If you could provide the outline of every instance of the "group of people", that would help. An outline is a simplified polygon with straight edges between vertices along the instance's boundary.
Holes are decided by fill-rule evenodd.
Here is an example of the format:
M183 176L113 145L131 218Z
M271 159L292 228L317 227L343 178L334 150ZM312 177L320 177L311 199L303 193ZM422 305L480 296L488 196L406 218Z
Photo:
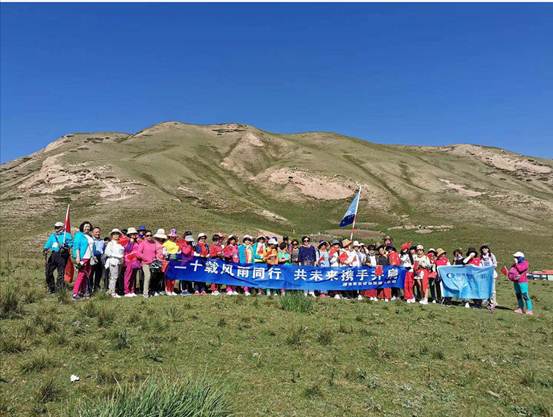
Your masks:
M452 302L443 296L438 267L448 265L469 265L497 267L497 259L488 245L482 245L478 250L469 247L466 252L455 248L450 259L443 248L425 250L424 245L407 242L400 245L398 251L391 236L385 236L381 243L367 244L349 239L328 241L322 240L313 245L309 236L303 236L301 240L260 235L255 237L246 234L240 238L235 235L213 234L209 242L206 233L200 233L194 238L192 232L186 231L180 237L174 228L167 235L164 229L158 229L155 233L144 226L110 230L109 237L101 237L101 229L85 220L73 236L65 231L63 223L57 222L43 248L46 259L46 282L50 292L64 289L66 264L70 258L78 272L73 287L73 298L89 297L95 292L103 289L113 297L135 297L138 293L145 297L164 295L235 295L240 292L249 297L255 290L248 288L167 279L164 274L164 263L181 255L223 259L227 262L245 264L265 263L269 265L290 264L326 267L347 266L355 267L397 265L407 269L403 288L384 288L376 290L320 292L306 291L305 296L349 298L389 301L401 299L408 303L447 303ZM518 304L517 313L533 314L532 302L528 293L528 263L522 252L515 252L512 266L505 275L513 282ZM495 285L489 300L472 300L473 305L480 306L484 304L493 309L496 303ZM271 295L271 290L256 290L257 295ZM471 300L462 300L468 308ZM274 294L284 294L284 289ZM53 277L56 270L57 282Z

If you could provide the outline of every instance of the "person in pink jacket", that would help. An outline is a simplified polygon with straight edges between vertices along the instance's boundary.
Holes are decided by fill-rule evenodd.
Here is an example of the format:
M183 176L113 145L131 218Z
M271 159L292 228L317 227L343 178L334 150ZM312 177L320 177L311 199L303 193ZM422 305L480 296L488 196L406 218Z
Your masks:
M144 279L143 294L144 298L149 298L149 287L151 276L150 266L155 260L159 261L163 260L163 246L153 238L153 233L148 230L145 233L145 239L140 242L136 251L136 257L141 262L141 266L144 274Z
M138 270L141 270L141 263L137 258L136 254L139 244L137 241L138 233L134 227L129 227L127 231L128 241L125 246L125 250L124 263L125 267L124 276L124 297L135 297L135 282Z
M522 314L533 315L533 308L532 301L529 295L528 288L528 283L527 272L529 268L529 265L523 252L518 251L513 254L514 262L510 268L507 275L508 279L512 281L514 285L514 289L517 300L518 307L515 311L515 313Z

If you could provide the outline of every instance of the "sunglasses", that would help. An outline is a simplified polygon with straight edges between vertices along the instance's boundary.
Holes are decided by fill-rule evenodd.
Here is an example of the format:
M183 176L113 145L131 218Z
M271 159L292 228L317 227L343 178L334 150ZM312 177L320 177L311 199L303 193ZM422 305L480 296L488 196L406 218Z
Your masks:
M303 240L303 243L307 243L311 241L308 239L307 240Z
M150 233L144 235L147 237L151 237L154 236Z

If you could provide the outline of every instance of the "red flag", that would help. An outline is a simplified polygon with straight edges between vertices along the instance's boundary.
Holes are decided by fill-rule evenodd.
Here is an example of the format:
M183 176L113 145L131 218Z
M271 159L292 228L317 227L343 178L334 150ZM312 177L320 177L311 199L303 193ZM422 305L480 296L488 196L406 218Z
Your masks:
M378 276L382 276L384 271L383 270L383 266L381 265L377 265L375 268L375 275Z
M501 273L505 276L509 275L508 274L508 270L504 265L501 270Z
M74 266L70 255L66 264L64 275L64 281L70 284L73 280L74 272ZM71 234L70 215L70 205L68 205L65 218L64 225L64 237L63 242L65 245L66 233Z

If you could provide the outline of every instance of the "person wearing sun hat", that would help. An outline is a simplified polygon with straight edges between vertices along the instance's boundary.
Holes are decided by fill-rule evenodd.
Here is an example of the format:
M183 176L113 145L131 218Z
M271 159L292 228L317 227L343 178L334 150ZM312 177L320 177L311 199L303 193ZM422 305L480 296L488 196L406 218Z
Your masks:
M138 247L138 231L133 227L129 227L127 230L127 243L123 245L125 249L124 262L125 268L123 282L124 297L135 297L135 281L137 285L140 288L139 280L136 279L139 271L141 271L141 266L140 262L137 258L136 254Z
M253 245L253 237L247 234L242 237L242 243L238 247L238 252L239 260L240 264L248 265L252 265L254 262L254 253L252 243ZM249 287L243 287L244 295L249 296L251 295Z
M529 269L529 264L525 257L524 252L518 251L513 254L514 261L507 273L507 278L513 282L515 294L517 300L518 308L514 310L515 313L522 314L533 315L533 306L532 301L529 295L527 273Z
M236 235L232 234L228 236L226 244L223 250L223 255L226 263L239 263L239 259L237 242L238 238ZM226 295L238 295L238 293L233 286L227 285L226 290Z
M223 248L222 243L223 237L221 233L214 233L212 237L212 242L209 246L209 257L213 259L223 259ZM210 290L212 295L217 296L220 294L219 289L219 285L212 283L210 286Z
M59 221L54 224L54 231L49 236L43 247L43 254L47 259L45 269L45 275L48 291L52 294L65 288L65 283L64 278L66 265L69 258L70 251L72 246L72 237L70 233L64 231L64 223ZM54 271L57 271L57 280L54 279Z
M254 259L254 263L261 263L263 262L263 258L266 248L266 237L261 234L259 234L256 239L256 241L253 247Z
M150 295L150 287L151 273L150 266L154 261L163 259L163 248L160 242L155 240L152 231L146 230L144 235L145 239L139 243L136 253L137 258L141 263L142 270L144 274L143 297L147 299ZM160 233L159 229L156 234L160 238L166 233Z
M421 297L419 303L424 305L428 303L428 274L432 266L430 261L428 257L424 251L424 246L419 243L416 247L416 252L413 257L415 278L415 283Z
M168 238L163 244L164 254L167 260L173 260L177 259L177 256L180 251L180 249L176 242L177 237L178 237L176 229L172 228L167 236ZM166 278L165 281L165 291L168 296L175 296L177 295L174 289L175 284L175 280L170 280Z
M121 231L115 227L110 233L111 239L105 248L105 256L106 260L105 265L105 269L108 270L109 280L107 294L108 294L115 298L120 298L116 291L116 284L122 267L124 262L125 248L120 244L119 240L121 235Z
M403 297L406 303L414 303L416 302L414 294L414 278L413 261L413 257L410 251L411 245L412 247L412 242L409 241L402 244L400 248L400 265L406 269L403 292L404 291Z

